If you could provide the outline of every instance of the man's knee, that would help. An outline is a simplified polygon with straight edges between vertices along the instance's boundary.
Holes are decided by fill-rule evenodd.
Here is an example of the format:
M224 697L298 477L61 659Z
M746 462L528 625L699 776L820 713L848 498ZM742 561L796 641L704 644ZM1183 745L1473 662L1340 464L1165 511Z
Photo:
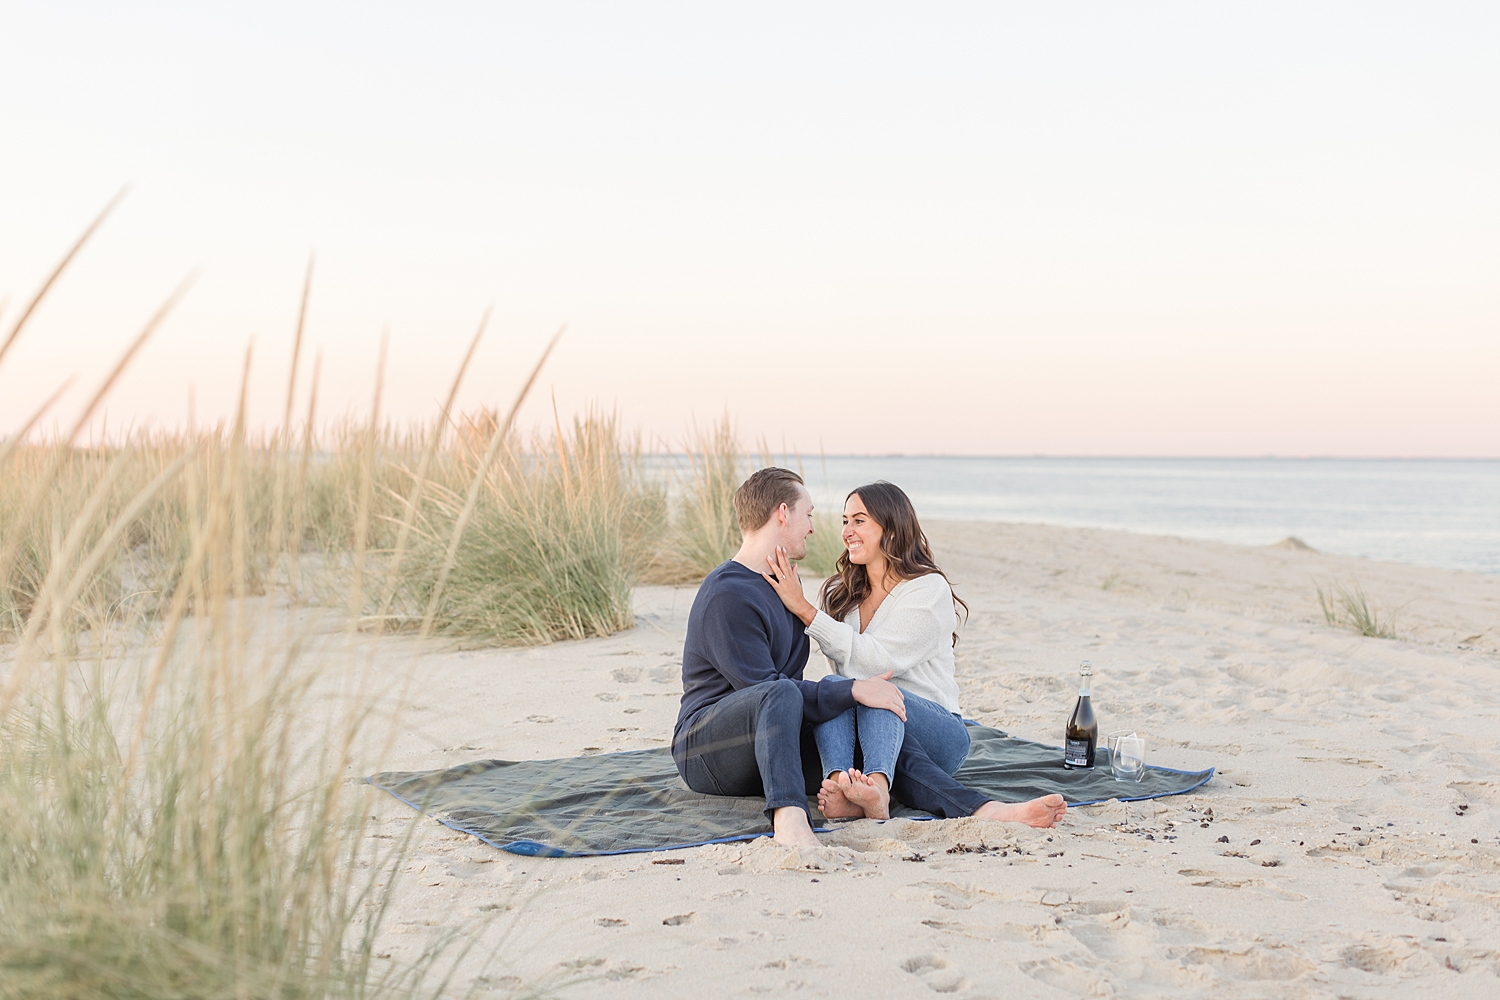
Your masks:
M784 713L795 711L800 717L803 707L803 700L801 690L795 681L784 677L775 681L767 682L761 686L767 689L762 703L766 710Z
M780 733L796 733L802 728L803 701L800 689L794 681L784 678L773 681L764 682L754 687L760 697L755 724L757 728Z

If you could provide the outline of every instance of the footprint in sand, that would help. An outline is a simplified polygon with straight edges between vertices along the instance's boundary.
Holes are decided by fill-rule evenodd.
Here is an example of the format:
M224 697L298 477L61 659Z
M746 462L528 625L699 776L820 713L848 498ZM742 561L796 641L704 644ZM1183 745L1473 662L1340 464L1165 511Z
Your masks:
M1342 951L1340 958L1346 966L1365 972L1380 975L1389 974L1409 956L1397 954L1392 948L1364 945L1350 945Z
M1109 995L1114 992L1109 980L1098 973L1058 958L1050 957L1044 959L1024 962L1019 965L1019 969L1028 976L1067 995L1078 996Z
M769 961L762 964L762 969L787 970L797 968L808 968L819 967L820 963L805 956L792 954L782 958Z
M901 963L900 968L923 982L929 989L939 993L956 993L966 988L969 984L969 980L956 970L950 967L950 963L942 957L933 955L920 955L908 959Z
M950 882L925 881L898 890L892 894L897 900L931 902L940 907L951 910L968 910L983 900L997 898L996 894L988 890L972 886L963 886Z
M636 978L647 971L645 967L631 964L627 962L621 962L609 968L605 973L605 979L613 981L617 981Z
M1317 967L1299 950L1291 947L1259 944L1239 947L1189 947L1174 955L1186 965L1204 965L1229 978L1256 981L1283 981L1293 979Z

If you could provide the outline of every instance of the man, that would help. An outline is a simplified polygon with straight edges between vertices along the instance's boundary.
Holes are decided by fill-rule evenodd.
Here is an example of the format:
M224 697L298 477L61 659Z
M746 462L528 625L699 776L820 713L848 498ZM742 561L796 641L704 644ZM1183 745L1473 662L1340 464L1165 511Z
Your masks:
M810 727L831 719L858 704L890 710L905 718L903 696L888 674L864 681L829 675L816 683L802 678L811 645L802 622L788 610L761 574L779 547L792 560L803 558L812 528L812 500L799 475L781 468L763 468L738 488L733 501L744 542L734 557L706 576L690 612L683 662L684 693L673 739L673 757L686 784L699 793L733 796L764 796L775 841L793 846L817 846L806 801L822 783ZM904 746L897 761L897 794L906 804L941 817L976 815L982 818L1050 827L1063 808L1060 796L1020 804L1001 804L962 786L928 759L918 746Z

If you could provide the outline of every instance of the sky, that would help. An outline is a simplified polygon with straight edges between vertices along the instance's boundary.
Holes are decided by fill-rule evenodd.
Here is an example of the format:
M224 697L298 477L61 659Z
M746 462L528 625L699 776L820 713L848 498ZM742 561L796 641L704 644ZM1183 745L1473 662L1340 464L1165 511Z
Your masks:
M506 408L553 331L568 326L523 414L530 424L602 407L657 447L676 447L693 427L730 414L745 441L833 454L1500 456L1500 8L1492 4L888 3L39 3L0 1L0 337L75 237L124 184L129 193L57 285L0 368L0 435L11 433L70 375L78 380L49 419L66 423L136 332L189 273L197 280L109 397L109 427L173 427L232 415L252 343L248 413L259 427L280 422L303 273L316 254L297 410L305 408L312 356L321 353L320 413L368 415L384 335L390 338L381 413L399 421L431 419L486 308L494 310L459 403Z

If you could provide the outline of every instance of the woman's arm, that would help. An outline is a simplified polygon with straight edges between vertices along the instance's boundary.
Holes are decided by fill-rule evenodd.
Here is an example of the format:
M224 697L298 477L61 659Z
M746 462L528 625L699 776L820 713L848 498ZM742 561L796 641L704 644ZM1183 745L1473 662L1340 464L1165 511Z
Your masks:
M879 632L861 632L815 608L804 596L797 570L780 551L768 561L769 572L762 574L781 599L784 605L806 625L808 633L817 640L823 653L837 665L840 674L858 679L875 678L890 671L896 678L935 655L941 643L950 641L955 624L951 589L940 573L918 578L905 587L899 597L889 595L880 610L882 614Z
M762 574L781 599L784 605L806 624L812 623L820 614L825 620L832 621L827 615L817 611L805 598L797 570L786 557L784 551L778 548L775 557L768 557L770 572ZM889 710L905 721L904 693L891 682L893 672L887 669L855 678L850 686L850 693L856 702L864 706Z

